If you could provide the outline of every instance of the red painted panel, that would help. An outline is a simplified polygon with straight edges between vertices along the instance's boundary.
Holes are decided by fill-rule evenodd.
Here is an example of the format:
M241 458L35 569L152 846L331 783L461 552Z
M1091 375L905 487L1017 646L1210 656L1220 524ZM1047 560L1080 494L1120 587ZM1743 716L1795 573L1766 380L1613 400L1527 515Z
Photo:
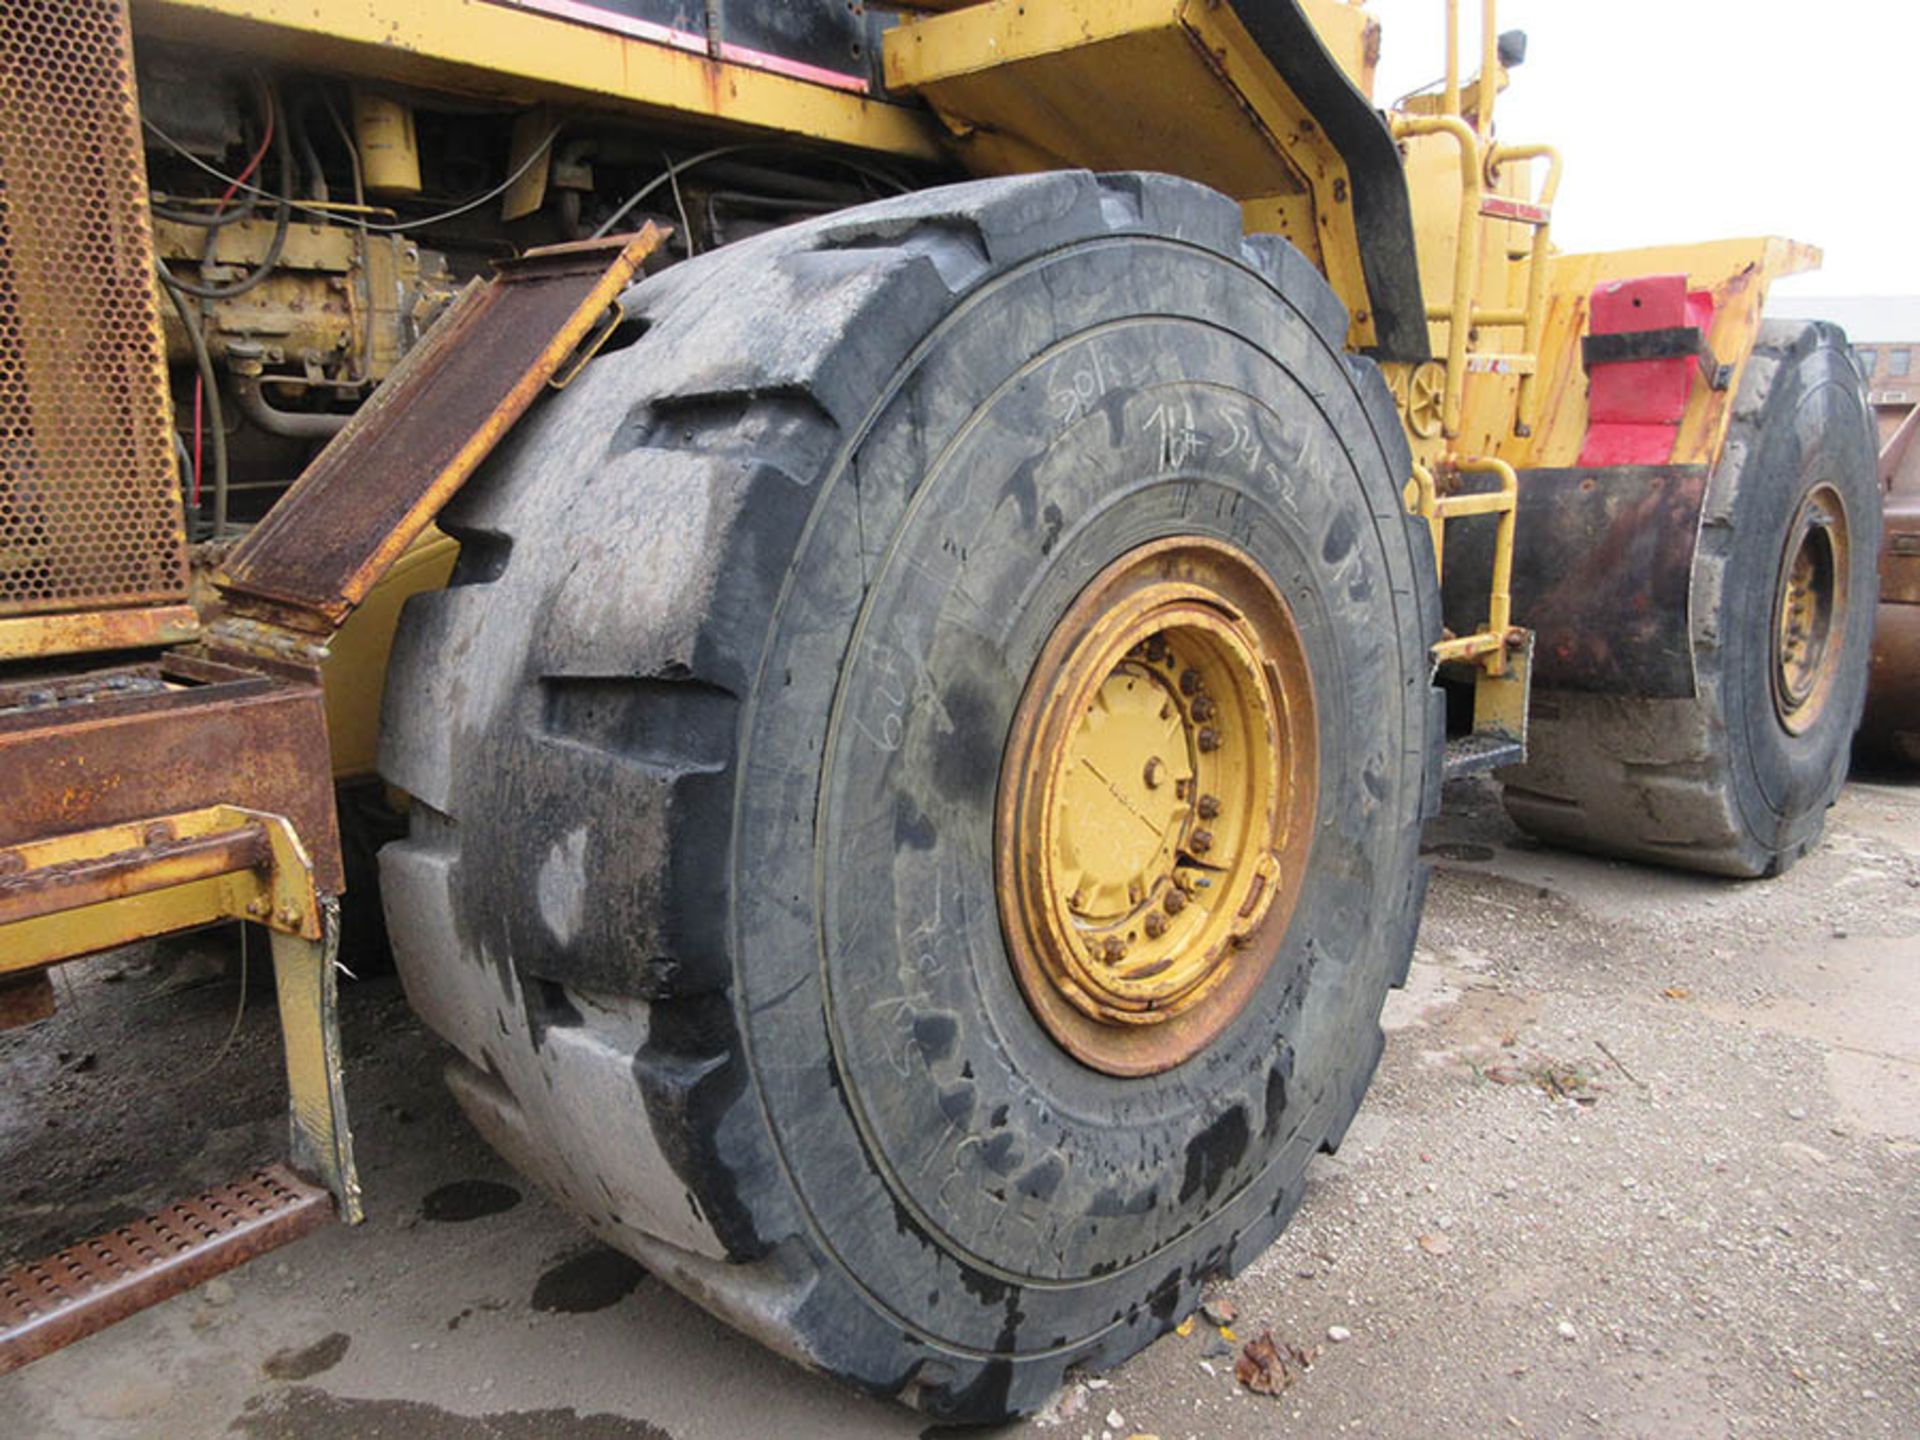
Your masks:
M1579 462L1583 466L1665 463L1669 461L1698 367L1691 356L1598 365L1589 374L1589 427ZM1659 275L1609 282L1591 293L1589 329L1592 334L1613 334L1696 326L1704 332L1710 324L1714 307L1710 291L1688 292L1685 275Z

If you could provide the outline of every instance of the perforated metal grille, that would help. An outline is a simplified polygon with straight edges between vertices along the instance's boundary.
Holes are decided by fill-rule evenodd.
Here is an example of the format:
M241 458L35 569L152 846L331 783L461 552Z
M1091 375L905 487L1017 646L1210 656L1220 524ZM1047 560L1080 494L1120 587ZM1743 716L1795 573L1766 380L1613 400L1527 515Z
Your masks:
M152 249L127 19L120 0L0 0L0 615L98 608L181 598L185 592L184 546L151 260Z

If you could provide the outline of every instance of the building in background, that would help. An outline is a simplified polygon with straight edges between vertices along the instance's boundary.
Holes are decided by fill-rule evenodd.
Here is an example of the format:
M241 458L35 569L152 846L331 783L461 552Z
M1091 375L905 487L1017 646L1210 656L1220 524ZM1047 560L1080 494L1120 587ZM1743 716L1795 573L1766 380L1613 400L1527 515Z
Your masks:
M1836 297L1812 297L1778 294L1769 300L1768 311L1772 317L1830 321L1845 328L1866 379L1869 398L1877 419L1882 447L1920 401L1920 295Z

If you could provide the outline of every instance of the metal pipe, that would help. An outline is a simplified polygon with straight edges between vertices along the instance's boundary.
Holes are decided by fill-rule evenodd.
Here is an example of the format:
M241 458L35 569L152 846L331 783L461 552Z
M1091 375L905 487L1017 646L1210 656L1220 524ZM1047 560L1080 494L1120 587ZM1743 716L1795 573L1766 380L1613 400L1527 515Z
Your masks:
M193 312L193 302L174 285L164 284L163 289L173 303L189 338L206 400L211 431L214 467L213 486L214 520L214 539L222 538L226 528L228 492L228 467L223 404L218 379L199 318Z
M1521 351L1537 357L1544 330L1548 271L1550 254L1549 223L1545 221L1534 225ZM1488 171L1495 174L1503 163L1544 158L1548 163L1548 171L1535 203L1549 213L1556 199L1562 172L1562 157L1555 147L1545 144L1495 146L1488 152ZM1531 436L1539 407L1538 363L1534 371L1522 375L1516 400L1515 433L1520 436Z
M331 438L353 417L346 415L280 410L269 403L260 391L260 376L234 374L233 389L242 413L259 428L279 436L307 439Z
M1491 137L1494 106L1498 88L1497 72L1501 68L1498 56L1497 0L1482 0L1482 55L1476 106L1476 131L1483 139Z
M1443 113L1457 117L1460 112L1459 29L1459 0L1446 0L1446 71L1443 98Z
M1455 115L1396 117L1392 124L1395 138L1442 134L1452 137L1458 146L1461 175L1461 198L1458 212L1453 294L1445 320L1448 325L1447 384L1442 416L1444 436L1454 438L1458 436L1462 417L1468 336L1471 326L1471 299L1479 264L1479 214L1483 193L1478 135ZM1441 318L1429 310L1430 319Z
M1494 513L1499 514L1488 615L1488 633L1499 641L1500 649L1489 652L1486 665L1488 674L1501 675L1506 669L1505 648L1507 632L1511 626L1511 580L1517 511L1518 475L1508 462L1490 457L1462 459L1455 466L1460 473L1492 473L1500 479L1500 489L1496 495L1459 496L1436 502L1442 517Z

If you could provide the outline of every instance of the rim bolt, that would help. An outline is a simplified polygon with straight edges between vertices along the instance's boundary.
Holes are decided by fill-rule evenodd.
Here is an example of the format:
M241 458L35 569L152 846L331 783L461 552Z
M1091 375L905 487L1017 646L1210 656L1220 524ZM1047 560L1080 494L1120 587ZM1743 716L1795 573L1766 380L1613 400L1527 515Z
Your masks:
M1197 855L1204 855L1210 851L1213 841L1212 833L1205 829L1197 829L1191 836L1189 846L1193 853Z
M1163 935L1166 929L1166 918L1158 911L1151 912L1145 917L1144 924L1145 931L1148 937L1156 939Z
M1170 889L1163 902L1164 911L1170 916L1176 915L1186 908L1189 899L1182 889L1175 887Z
M1204 753L1211 752L1219 748L1221 741L1221 734L1214 728L1209 726L1202 729L1197 738L1198 748Z
M1199 797L1197 804L1197 812L1200 818L1210 820L1218 816L1221 809L1220 801L1215 796L1208 794Z
M1197 669L1189 667L1179 675L1179 686L1182 694L1188 696L1194 696L1200 689L1202 677Z

